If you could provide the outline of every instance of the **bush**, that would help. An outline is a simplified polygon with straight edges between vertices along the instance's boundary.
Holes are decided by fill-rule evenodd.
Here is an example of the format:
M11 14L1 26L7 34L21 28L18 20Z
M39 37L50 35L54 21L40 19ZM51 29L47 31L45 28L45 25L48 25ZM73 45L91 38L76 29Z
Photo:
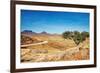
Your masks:
M85 32L81 32L81 33L77 31L72 32L68 31L66 31L62 34L63 38L68 39L73 39L74 41L77 45L81 42L84 41L88 36L89 38L89 33L84 31Z
M63 38L68 39L72 39L73 37L73 32L67 31L66 31L62 34Z
M82 37L83 42L88 36L89 38L89 32L85 32L85 31L81 33Z
M67 39L67 37L68 39L70 35L70 31L67 31L63 33L63 38Z

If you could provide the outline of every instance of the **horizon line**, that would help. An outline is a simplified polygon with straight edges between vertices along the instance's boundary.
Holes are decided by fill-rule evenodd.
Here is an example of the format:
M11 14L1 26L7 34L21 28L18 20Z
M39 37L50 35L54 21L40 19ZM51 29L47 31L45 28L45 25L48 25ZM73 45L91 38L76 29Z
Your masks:
M52 34L62 34L64 32L60 33L61 32L57 33L59 32L54 32L42 31L38 32L31 30L24 30L20 32L28 31L29 32L41 33L44 32ZM63 32L70 31L68 32L73 32L77 31L81 33L82 32L90 32L85 30L84 31L72 30L74 31L67 30Z

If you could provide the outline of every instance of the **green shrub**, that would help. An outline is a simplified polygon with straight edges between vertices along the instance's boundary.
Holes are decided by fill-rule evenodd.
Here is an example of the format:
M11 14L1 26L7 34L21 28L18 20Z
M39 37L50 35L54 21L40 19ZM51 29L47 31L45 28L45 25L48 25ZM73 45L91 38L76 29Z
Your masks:
M82 32L74 31L75 32L66 31L65 32L64 31L62 35L64 39L73 39L74 41L77 45L81 42L84 41L88 36L89 38L89 32L84 32L86 31Z
M83 42L88 36L89 38L89 32L85 32L85 31L81 33L82 37Z

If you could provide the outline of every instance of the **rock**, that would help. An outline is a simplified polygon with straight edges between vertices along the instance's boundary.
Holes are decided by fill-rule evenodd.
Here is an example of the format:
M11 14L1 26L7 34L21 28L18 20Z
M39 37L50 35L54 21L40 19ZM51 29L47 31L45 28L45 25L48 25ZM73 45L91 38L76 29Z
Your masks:
M31 53L35 54L36 53L48 53L48 50L43 49L39 50L41 49L31 49Z
M30 52L32 51L29 49L21 49L21 56L23 56L29 53Z
M54 53L56 54L51 54L47 55L47 57L48 59L46 60L51 61L58 61L62 59L63 59L63 58L65 54L63 53Z
M35 61L37 62L41 62L44 61L42 62L46 61L46 55L42 54L44 55L39 55Z

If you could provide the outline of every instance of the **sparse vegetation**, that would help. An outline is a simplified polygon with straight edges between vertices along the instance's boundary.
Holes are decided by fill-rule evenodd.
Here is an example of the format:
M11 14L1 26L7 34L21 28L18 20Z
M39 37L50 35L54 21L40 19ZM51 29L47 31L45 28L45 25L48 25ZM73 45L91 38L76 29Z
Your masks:
M89 32L85 32L85 31L81 33L82 37L82 40L86 40L84 39L89 38Z
M84 31L85 32L80 32L76 31L72 32L68 31L65 31L62 35L64 39L73 39L74 41L77 45L84 41L86 38L89 38L89 33Z
M77 31L72 32L68 31L66 32L64 32L63 35L55 35L57 34L52 35L48 34L28 35L29 36L24 35L20 38L22 38L21 41L22 44L21 45L25 44L36 43L43 41L48 41L48 43L44 44L30 46L21 48L21 62L43 62L58 61L64 61L79 60L85 60L89 59L89 34L86 32L81 32L81 33ZM29 42L31 43L26 43ZM83 39L84 38L86 39Z

